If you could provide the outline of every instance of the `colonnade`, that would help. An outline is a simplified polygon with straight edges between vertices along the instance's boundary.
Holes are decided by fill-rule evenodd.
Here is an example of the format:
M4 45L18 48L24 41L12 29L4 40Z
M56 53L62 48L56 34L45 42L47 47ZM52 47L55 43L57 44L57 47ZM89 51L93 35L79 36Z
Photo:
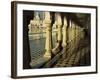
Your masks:
M62 14L58 12L56 12L54 18L55 16L55 23L57 31L57 38L56 47L54 48L52 48L52 24L51 26L52 22L51 16L50 12L44 12L45 18L44 16L43 25L44 25L46 29L45 28L46 32L45 30L46 33L45 38L46 36L45 43L45 52L42 58L39 58L41 59L37 61L39 61L38 64L33 61L32 63L31 61L31 66L33 66L34 68L35 65L42 64L46 62L52 58L52 55L56 55L60 50L61 52L61 49L66 48L68 43L73 42L73 43L76 42L74 43L78 42L81 38L84 38L84 28L82 28L72 20L67 18L67 17L65 14L62 19L61 15L62 17ZM30 25L29 26L30 28Z

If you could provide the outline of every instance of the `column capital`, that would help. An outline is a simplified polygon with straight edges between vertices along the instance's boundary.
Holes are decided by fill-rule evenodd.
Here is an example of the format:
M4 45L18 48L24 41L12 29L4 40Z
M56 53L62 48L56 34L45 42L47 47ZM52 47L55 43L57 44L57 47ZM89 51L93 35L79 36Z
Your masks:
M44 18L44 22L47 23L51 23L50 14L51 13L47 11L45 12L44 13L45 17Z

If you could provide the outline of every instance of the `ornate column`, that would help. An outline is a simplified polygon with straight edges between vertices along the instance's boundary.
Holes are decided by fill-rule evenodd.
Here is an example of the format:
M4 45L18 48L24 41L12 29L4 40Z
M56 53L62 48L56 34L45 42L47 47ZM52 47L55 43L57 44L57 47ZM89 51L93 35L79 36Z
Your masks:
M46 27L46 37L45 48L45 52L44 57L46 57L51 58L52 46L52 30L50 16L50 12L45 12L45 16L44 23Z
M68 43L72 42L71 41L71 36L72 32L71 34L72 30L72 21L70 19L69 23L68 32Z
M68 36L67 32L68 34L67 30L68 31L67 27L68 25L67 21L66 16L64 16L63 21L64 21L63 24L63 28L62 32L63 36L62 45L63 48L62 53L62 58L65 59L67 55L66 53L67 51L67 44Z
M57 54L61 49L62 37L62 23L61 14L59 13L55 13L55 17L57 28L57 42L56 47L52 50L53 54Z
M62 23L61 14L59 13L55 14L57 15L57 20L58 32L58 43L61 43L62 39Z
M78 25L76 23L75 28L75 41L76 39L75 43L77 44L79 41L78 42L79 38L80 33L79 35Z
M30 65L32 68L36 68L40 67L45 63L51 59L52 46L52 42L51 37L52 37L51 30L52 30L50 16L50 12L44 12L45 17L43 21L43 24L45 25L43 25L46 29L46 36L45 47L45 51L44 55L40 56L39 57L32 60L31 59ZM33 24L38 24L36 25L40 24L38 20L39 20L39 17L37 13L36 14L35 19L37 20L33 22L35 23Z
M67 20L65 15L64 17L64 23L63 28L62 32L63 30L62 34L63 32L63 37L62 46L65 47L67 46L67 36L68 38L67 33L67 24L68 26Z
M75 46L75 36L76 38L75 33L75 24L71 19L69 23L68 34L68 40L69 46L67 46L71 49L69 55L71 55L73 50Z
M75 29L75 24L76 23L72 22L72 41L75 42L76 34L76 29L75 31L76 27Z

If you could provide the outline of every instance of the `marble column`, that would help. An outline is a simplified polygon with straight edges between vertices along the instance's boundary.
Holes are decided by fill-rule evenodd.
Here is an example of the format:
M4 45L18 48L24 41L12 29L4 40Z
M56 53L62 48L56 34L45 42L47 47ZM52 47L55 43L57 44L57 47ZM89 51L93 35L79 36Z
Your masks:
M55 13L55 17L57 29L57 41L56 46L52 51L54 55L58 53L61 49L62 37L62 23L61 14L59 13Z
M66 16L64 16L64 20L62 21L64 21L63 30L62 31L63 35L62 46L65 47L67 46L67 36L68 38L67 33L67 25L68 25L67 21Z
M59 13L57 13L57 20L58 32L58 37L57 35L58 39L58 42L61 42L62 40L62 23L61 14Z
M50 12L45 12L45 16L44 23L46 27L46 37L45 48L45 52L44 57L48 57L51 58L52 46L52 30L50 16Z
M72 34L72 21L70 19L69 23L68 32L68 43L70 43L72 39L71 40L72 36L71 38Z
M51 59L52 47L52 39L51 41L52 33L51 35L52 31L51 32L52 28L51 25L50 12L44 12L45 17L43 21L44 26L46 29L46 33L45 37L46 35L45 44L45 51L44 55L39 57L32 60L31 59L30 66L33 68L37 68L43 66L43 64L44 64L50 60ZM38 17L37 15L37 19L40 19ZM37 22L36 22L36 23L40 24Z
M64 16L63 21L64 21L63 24L62 34L63 34L62 47L63 47L62 54L62 58L65 59L67 55L66 53L67 51L67 46L68 34L67 35L68 31L67 27L68 25L66 16Z
M74 44L76 37L76 29L75 31L76 27L75 29L75 24L76 23L72 22L72 38L71 38Z

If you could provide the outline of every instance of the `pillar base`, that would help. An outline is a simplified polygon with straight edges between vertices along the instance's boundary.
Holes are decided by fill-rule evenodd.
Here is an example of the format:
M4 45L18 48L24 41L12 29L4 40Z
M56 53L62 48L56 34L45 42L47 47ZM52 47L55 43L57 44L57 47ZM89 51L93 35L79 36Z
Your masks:
M60 52L62 48L61 43L57 43L56 47L53 49L52 48L52 52L55 56L58 52Z

